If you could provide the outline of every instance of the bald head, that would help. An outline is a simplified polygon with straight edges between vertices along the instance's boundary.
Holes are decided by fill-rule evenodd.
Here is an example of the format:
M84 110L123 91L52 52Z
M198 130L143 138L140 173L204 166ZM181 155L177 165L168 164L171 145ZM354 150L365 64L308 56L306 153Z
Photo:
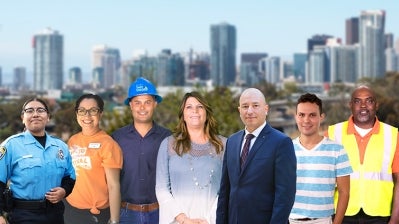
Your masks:
M356 87L354 91L353 90L351 97L352 95L352 99L356 94L357 96L358 92L362 92L364 91L369 92L375 99L375 93L369 86L363 85L359 85L361 86Z
M239 109L241 119L245 125L247 130L250 132L252 132L259 127L266 121L266 117L268 112L268 106L266 102L264 94L259 90L255 88L250 88L243 91L240 97L238 110Z
M249 98L247 97L254 98L258 99L259 102L262 102L266 104L265 96L264 95L259 89L253 88L249 88L245 90L244 90L241 95L240 98L240 102L238 103L242 104L241 103L244 98Z

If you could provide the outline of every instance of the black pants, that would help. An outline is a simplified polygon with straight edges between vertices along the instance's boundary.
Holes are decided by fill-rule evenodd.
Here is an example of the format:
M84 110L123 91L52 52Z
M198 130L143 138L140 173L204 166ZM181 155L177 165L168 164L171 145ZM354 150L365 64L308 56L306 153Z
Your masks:
M64 210L64 203L60 202L56 204L47 203L48 205L47 207L38 209L27 209L19 207L15 208L10 212L9 217L10 224L64 224L64 220L63 216Z
M365 212L361 209L356 215L352 216L345 216L343 220L342 224L386 224L389 222L390 218L390 217L371 216L368 215L364 213Z
M110 210L109 208L103 209L98 209L100 210L100 214L92 214L89 209L79 209L72 206L65 200L64 201L65 207L64 220L65 224L107 224L107 223L110 218Z

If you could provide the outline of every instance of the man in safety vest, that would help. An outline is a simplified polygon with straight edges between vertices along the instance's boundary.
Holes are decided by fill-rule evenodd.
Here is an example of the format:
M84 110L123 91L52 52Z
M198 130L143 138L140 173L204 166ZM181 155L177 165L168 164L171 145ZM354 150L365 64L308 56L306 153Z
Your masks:
M356 88L352 94L349 104L352 114L348 121L329 126L327 134L330 138L343 144L348 154L353 171L350 177L350 197L348 207L344 218L343 223L384 223L395 224L399 223L399 160L398 129L394 127L379 121L376 115L378 105L374 91L368 87L363 85Z

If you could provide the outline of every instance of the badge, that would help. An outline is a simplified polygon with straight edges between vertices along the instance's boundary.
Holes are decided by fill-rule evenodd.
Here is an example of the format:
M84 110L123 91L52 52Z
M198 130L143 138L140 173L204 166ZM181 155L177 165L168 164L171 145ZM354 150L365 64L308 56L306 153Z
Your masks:
M61 159L62 161L64 159L64 155L62 150L60 148L58 151L57 158Z
M89 148L99 149L101 145L101 143L89 143L88 149Z
M0 149L0 161L5 155L7 150L6 149L4 146L1 146Z

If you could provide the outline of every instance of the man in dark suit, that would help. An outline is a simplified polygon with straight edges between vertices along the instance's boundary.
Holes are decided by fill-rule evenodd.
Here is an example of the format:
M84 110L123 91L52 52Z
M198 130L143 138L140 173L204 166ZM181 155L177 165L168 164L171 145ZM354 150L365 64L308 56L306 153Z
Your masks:
M223 164L223 170L217 210L217 224L263 224L267 223L276 224L286 224L295 199L296 187L296 158L293 145L292 140L281 132L273 128L266 122L266 118L269 108L266 102L265 97L260 90L253 88L248 88L241 94L238 107L241 119L245 126L245 130L242 130L230 136L227 141ZM245 151L245 143L247 134L251 134L254 136L249 145L249 152L245 158L241 158Z

